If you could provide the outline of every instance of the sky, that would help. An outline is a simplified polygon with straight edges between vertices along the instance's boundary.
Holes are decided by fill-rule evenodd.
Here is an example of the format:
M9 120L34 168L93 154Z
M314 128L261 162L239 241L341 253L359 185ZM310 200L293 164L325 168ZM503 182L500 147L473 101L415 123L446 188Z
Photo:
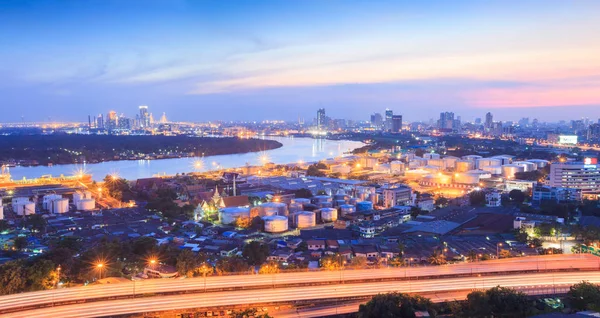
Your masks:
M453 111L465 120L482 117L490 110L498 120L515 120L526 117L549 121L600 117L600 0L465 1L392 1L280 0L265 1L105 0L91 1L5 0L0 3L0 96L1 122L36 121L86 121L89 114L107 113L110 109L134 117L139 105L147 105L157 119L164 112L173 121L240 120L312 120L318 108L325 108L329 117L368 120L370 114L390 108L410 122L438 118L441 111Z

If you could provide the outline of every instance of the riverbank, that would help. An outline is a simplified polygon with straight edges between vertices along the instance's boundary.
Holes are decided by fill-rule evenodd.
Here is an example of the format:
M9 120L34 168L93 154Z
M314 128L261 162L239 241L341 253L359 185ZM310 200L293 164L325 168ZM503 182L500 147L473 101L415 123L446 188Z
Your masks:
M47 166L25 167L20 166L8 169L14 180L26 178L37 178L43 175L72 175L79 172L91 174L94 180L99 181L109 174L118 174L125 179L132 180L151 177L157 175L174 175L178 173L197 172L204 172L214 170L240 167L248 165L263 165L266 161L278 164L284 164L302 161L307 163L345 155L354 149L364 146L363 142L349 141L345 140L339 141L320 139L285 137L261 137L261 140L272 140L284 145L277 148L258 152L221 155L202 158L202 156L187 158L179 158L159 160L121 160L90 164L91 163Z
M275 149L282 147L281 143L273 140L255 139L244 139L233 137L204 137L182 136L117 136L95 135L27 135L25 136L4 136L0 137L0 163L9 166L26 166L78 164L88 164L125 160L145 160L168 159L250 153Z

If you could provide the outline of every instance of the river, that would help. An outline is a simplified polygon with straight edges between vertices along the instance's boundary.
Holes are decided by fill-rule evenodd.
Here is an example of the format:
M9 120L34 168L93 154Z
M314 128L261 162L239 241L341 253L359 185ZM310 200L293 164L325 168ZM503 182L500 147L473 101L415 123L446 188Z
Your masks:
M362 142L342 140L334 140L286 137L272 137L268 136L263 138L278 141L284 145L280 148L261 152L212 156L204 158L182 158L151 160L130 160L110 161L92 164L70 164L49 166L17 167L12 167L9 171L14 180L37 178L43 175L59 176L64 175L73 175L81 171L92 175L93 179L99 181L109 174L116 174L128 180L151 177L158 174L172 175L185 172L214 170L218 168L228 168L241 167L247 164L254 165L262 165L266 160L278 164L292 163L300 161L311 162L343 155L347 152L364 145Z

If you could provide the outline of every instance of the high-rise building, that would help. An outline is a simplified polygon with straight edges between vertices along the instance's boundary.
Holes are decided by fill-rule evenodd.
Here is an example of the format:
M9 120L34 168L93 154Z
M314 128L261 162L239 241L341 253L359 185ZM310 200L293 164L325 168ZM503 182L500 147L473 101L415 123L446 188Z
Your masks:
M493 122L493 116L490 111L486 114L485 121L485 127L488 131L492 128Z
M397 133L401 132L402 128L402 115L393 115L392 118L392 126L391 130L393 133Z
M316 117L317 124L317 129L320 130L324 130L326 127L326 115L324 107L317 110L317 119Z
M549 185L553 187L577 189L581 190L583 196L600 194L600 169L596 158L588 158L581 162L576 162L552 163L550 167L549 181Z
M106 127L108 130L112 130L117 128L118 126L118 116L116 112L114 111L110 111L108 114L106 123Z
M393 111L389 109L386 109L385 111L385 115L384 130L389 131L392 129L392 123Z
M140 124L141 128L146 129L150 127L150 118L148 110L148 106L144 105L140 106L139 107L139 116Z
M455 124L454 121L455 121L453 112L443 112L441 113L440 114L440 118L438 121L438 128L443 129L454 129Z
M376 129L381 129L383 124L383 118L381 114L379 113L375 113L370 116L371 127L372 127Z
M481 122L481 118L476 118L475 120L475 124L480 125L482 121Z

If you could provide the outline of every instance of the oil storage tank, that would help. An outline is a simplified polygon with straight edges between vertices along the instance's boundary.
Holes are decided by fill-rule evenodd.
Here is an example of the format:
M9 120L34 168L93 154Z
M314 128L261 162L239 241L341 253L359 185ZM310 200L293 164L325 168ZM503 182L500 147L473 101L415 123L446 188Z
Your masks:
M519 172L524 172L524 168L521 166L514 164L508 164L510 165L506 165L502 166L502 174L504 178L512 179L514 178L516 173Z
M490 166L501 166L502 162L500 159L490 158L481 158L476 161L476 168L478 169L482 169L483 167Z
M369 201L361 201L356 204L356 208L357 212L373 210L373 202Z
M521 166L524 168L524 172L529 172L537 170L537 166L535 163L526 161L515 161L513 164L520 166Z
M460 184L478 184L479 182L479 174L474 173L462 172L460 173L455 173L454 178L454 182Z
M77 208L79 210L85 211L89 211L95 209L95 200L93 199L82 199L78 201Z
M297 228L305 228L312 227L316 226L316 216L314 212L304 211L295 214L295 223Z
M525 161L531 162L536 164L538 170L539 169L544 168L544 167L548 166L550 162L548 160L538 159L530 159Z
M322 219L324 223L337 221L336 220L338 219L338 213L337 209L331 208L325 208L321 209L321 219Z
M356 208L355 206L350 204L345 204L347 205L341 205L340 208L340 215L343 216L347 214L356 212Z
M265 232L272 233L279 233L284 232L288 230L288 218L285 216L273 215L275 216L269 216L263 217L264 223L264 228Z
M66 198L63 198L52 201L52 207L51 212L54 213L58 213L60 214L65 213L69 211L69 200Z
M288 211L287 206L285 203L275 202L266 202L268 203L264 203L259 206L259 215L262 216L270 216L277 215L286 216L288 215Z
M35 203L30 201L21 201L14 205L13 204L13 209L15 209L16 214L21 216L25 216L35 214Z
M238 218L249 218L250 216L250 209L245 207L230 207L228 208L224 208L219 211L219 218L222 224L234 224Z
M460 173L461 172L466 172L475 169L475 164L473 161L461 159L462 160L457 160L455 163L455 171Z
M481 167L481 170L486 171L491 173L489 174L495 175L497 176L502 174L502 167L498 165L496 166L487 166Z

